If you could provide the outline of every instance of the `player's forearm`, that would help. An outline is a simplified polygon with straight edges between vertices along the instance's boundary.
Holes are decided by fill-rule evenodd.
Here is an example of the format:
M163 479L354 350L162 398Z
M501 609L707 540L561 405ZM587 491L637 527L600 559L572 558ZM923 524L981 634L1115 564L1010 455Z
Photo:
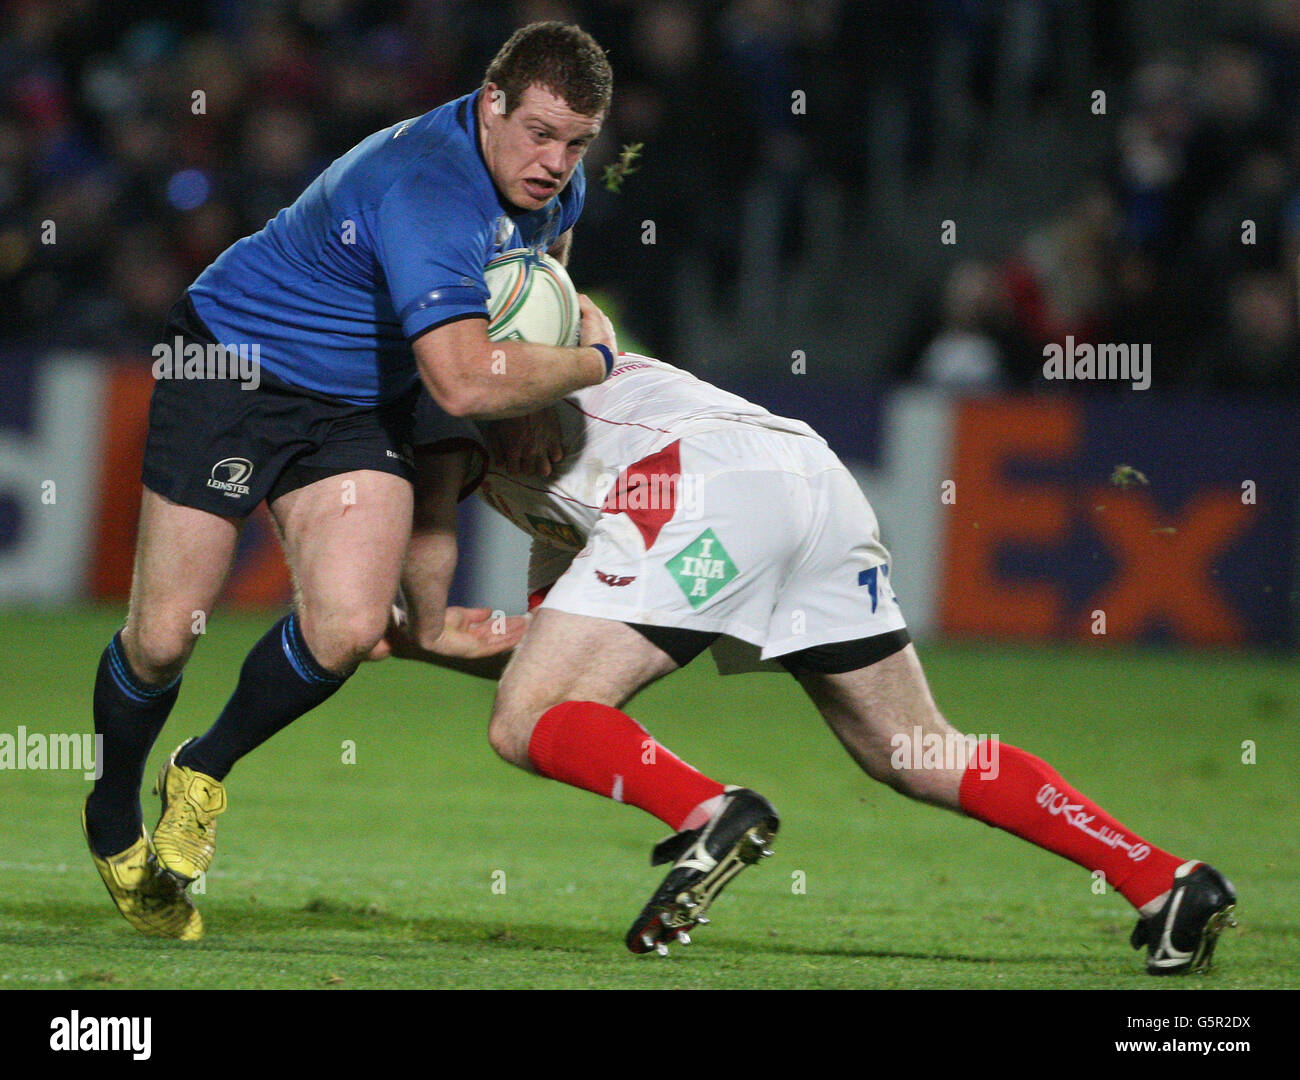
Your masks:
M448 593L458 558L456 533L458 499L470 471L470 454L463 450L446 451L435 446L416 448L417 471L411 533L403 566L401 580L407 616L407 632L420 646L431 646L443 632Z
M590 346L571 348L512 341L491 343L484 357L460 364L455 374L422 370L431 393L442 408L453 415L487 419L499 419L527 414L585 387L601 382L606 374L604 359L600 351Z
M448 593L458 555L455 534L440 530L420 531L417 526L410 539L402 575L402 588L406 603L411 639L427 648L442 635Z
M515 650L511 649L496 655L471 659L445 656L424 649L418 653L402 653L399 658L415 660L449 670L489 680L498 681Z

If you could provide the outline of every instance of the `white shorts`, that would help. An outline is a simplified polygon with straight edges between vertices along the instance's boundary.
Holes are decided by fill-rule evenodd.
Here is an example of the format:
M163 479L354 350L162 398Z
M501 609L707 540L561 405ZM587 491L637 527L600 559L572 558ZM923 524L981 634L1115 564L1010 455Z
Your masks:
M715 658L724 672L756 669L755 659L768 660L807 648L902 630L906 624L889 582L889 554L880 541L876 515L849 472L827 446L818 439L736 423L680 439L681 477L674 496L650 512L603 513L588 535L588 541L550 588L541 607L628 623L716 632L749 645L751 649L715 648ZM547 585L545 559L535 561L530 590Z

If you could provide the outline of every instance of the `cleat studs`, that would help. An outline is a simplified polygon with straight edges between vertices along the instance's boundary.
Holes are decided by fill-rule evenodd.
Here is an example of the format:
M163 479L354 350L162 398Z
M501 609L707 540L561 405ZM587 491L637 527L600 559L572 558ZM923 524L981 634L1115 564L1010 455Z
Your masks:
M684 932L680 932L677 939L683 946L687 946L691 944L691 939L688 933Z
M656 945L653 937L649 932L642 934L641 942L648 950Z
M702 916L697 919L697 923L700 925L708 925L711 921L709 918Z
M660 942L655 947L655 951L661 956L668 956L669 954L668 946L664 943Z
M761 858L766 858L772 856L774 853L773 849L767 848L766 847L761 850L760 855Z

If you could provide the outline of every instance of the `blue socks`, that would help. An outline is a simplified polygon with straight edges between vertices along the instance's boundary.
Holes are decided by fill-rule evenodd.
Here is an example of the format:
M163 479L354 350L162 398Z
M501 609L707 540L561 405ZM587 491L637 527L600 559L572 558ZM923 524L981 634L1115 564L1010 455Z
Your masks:
M142 822L140 794L147 758L178 697L181 677L164 686L149 686L139 681L127 661L118 632L102 654L95 683L93 703L95 733L103 737L100 759L103 768L86 805L87 826L93 850L103 858L128 849L139 838ZM347 679L320 667L304 641L295 613L277 622L254 646L244 661L236 688L214 725L202 737L187 744L177 762L223 781L236 761L293 721L330 697Z
M312 656L301 633L295 613L278 622L253 647L244 662L236 688L216 722L204 735L188 744L177 757L177 763L223 781L236 761L299 717L331 697L348 678L323 669Z
M150 686L139 681L127 661L118 632L101 655L94 689L93 710L95 733L103 738L98 763L102 770L85 807L92 848L103 858L124 851L140 837L142 813L139 797L147 757L178 696L181 676L164 686Z

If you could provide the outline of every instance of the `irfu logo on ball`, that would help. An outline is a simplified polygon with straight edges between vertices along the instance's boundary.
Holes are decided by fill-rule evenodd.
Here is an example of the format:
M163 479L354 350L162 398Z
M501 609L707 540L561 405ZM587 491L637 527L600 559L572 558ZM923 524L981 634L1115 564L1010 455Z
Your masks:
M734 579L738 571L711 528L707 529L665 565L682 589L693 608L699 608Z

